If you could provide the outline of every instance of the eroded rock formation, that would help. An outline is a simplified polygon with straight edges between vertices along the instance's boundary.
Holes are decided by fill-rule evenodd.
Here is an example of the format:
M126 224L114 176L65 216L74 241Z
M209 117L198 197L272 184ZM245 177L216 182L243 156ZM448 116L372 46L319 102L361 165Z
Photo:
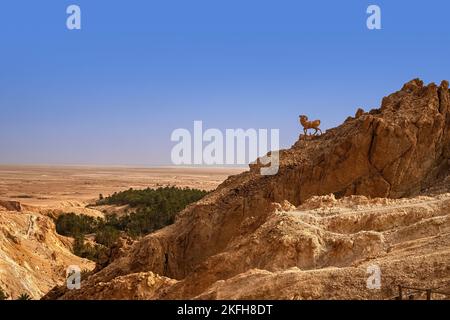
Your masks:
M437 285L449 278L449 235L448 196L427 199L415 198L412 204L393 199L417 196L429 188L443 182L449 173L450 141L450 102L448 82L426 85L416 79L404 85L401 90L384 98L381 107L365 113L361 111L353 118L317 137L301 136L291 149L281 151L279 173L274 176L260 176L258 165L252 165L249 171L229 178L207 197L180 213L175 224L147 236L133 245L127 253L83 282L82 289L48 297L65 299L130 298L135 296L113 293L119 282L134 274L151 272L163 277L138 297L147 298L389 298L392 283L403 281L407 283L426 281L428 285ZM381 291L366 291L364 274L369 263L376 263L381 266L388 282ZM103 289L101 296L91 293L100 283ZM321 203L319 207L313 208L317 199ZM137 288L136 275L132 282Z
M38 299L56 285L61 285L65 283L66 269L69 265L76 265L83 269L94 269L94 263L88 260L79 258L71 253L72 244L70 239L56 234L55 227L52 219L39 213L30 206L23 206L19 202L3 201L0 204L0 287L13 299L24 293L29 294L33 299Z

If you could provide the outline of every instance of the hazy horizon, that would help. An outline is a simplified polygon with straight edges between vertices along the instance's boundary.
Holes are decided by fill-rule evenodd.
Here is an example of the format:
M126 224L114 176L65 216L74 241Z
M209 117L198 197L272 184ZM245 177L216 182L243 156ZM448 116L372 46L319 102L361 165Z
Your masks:
M3 167L63 167L74 168L78 167L93 168L123 168L146 169L198 169L213 170L217 169L219 170L223 169L227 170L240 169L244 169L248 168L248 165L224 165L220 166L216 165L173 165L169 164L165 165L156 165L134 164L95 164L59 163L0 163L0 168Z

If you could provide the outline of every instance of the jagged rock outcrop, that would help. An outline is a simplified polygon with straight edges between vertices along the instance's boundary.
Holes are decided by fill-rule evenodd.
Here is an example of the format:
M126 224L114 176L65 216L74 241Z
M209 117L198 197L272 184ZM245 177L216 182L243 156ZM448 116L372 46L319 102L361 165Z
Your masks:
M352 206L346 214L309 213L287 214L295 206L305 205L311 197L328 195L319 201L324 203L350 199L353 206L362 199L349 197L355 195L366 197L398 198L416 196L426 189L444 181L449 172L450 142L450 102L448 82L424 86L422 81L416 79L404 85L401 90L383 99L381 107L366 113L359 111L357 117L348 119L341 125L317 137L301 136L291 149L280 151L280 170L275 176L260 176L259 165L252 165L248 172L229 178L212 193L180 213L175 224L147 236L132 246L128 253L85 281L81 290L66 292L59 297L66 299L81 299L98 298L88 292L100 282L111 284L127 275L151 271L162 276L179 280L159 291L157 298L213 298L218 297L289 298L279 291L289 278L315 283L318 289L305 288L298 298L328 298L329 294L338 290L330 282L332 278L354 287L345 289L341 296L360 298L386 298L393 292L360 293L365 284L355 283L355 276L364 272L364 261L372 259L384 267L391 280L401 278L406 282L412 282L415 275L405 276L402 270L427 259L435 263L436 271L427 265L416 268L429 277L428 283L449 277L450 271L440 259L448 259L448 200L438 199L436 208L429 209L431 204L423 204L425 214L416 214L417 206L399 210L387 206L377 217L369 208L361 212ZM237 281L244 285L249 278L270 280L278 284L269 289L267 281L259 283L268 290L246 289L239 294L235 290ZM403 255L404 262L393 262L397 257ZM408 246L408 241L412 241L413 247ZM432 257L431 252L440 252Z
M433 84L426 86L418 79L405 84L401 90L383 99L381 108L361 115L356 119L351 119L314 140L300 138L293 148L282 153L282 161L284 165L279 175L271 181L270 191L274 200L286 199L297 205L313 195L334 193L338 197L346 195L357 194L375 197L387 197L396 198L418 194L422 190L434 184L438 180L446 176L448 168L450 134L449 99L448 81L443 81L440 87Z
M166 288L178 282L175 280L160 276L151 272L140 272L118 277L109 282L101 282L89 287L85 293L86 296L93 300L118 300L122 299L133 300L144 300L157 299L162 291ZM64 293L63 287L53 291L42 298L49 300L56 298L59 294Z
M38 299L56 285L60 285L65 282L66 268L70 265L77 265L82 269L94 269L94 263L88 260L79 258L71 253L71 239L56 234L55 226L52 220L48 217L27 209L18 202L12 202L2 201L0 212L0 287L13 299L17 298L20 294L27 293L34 299Z

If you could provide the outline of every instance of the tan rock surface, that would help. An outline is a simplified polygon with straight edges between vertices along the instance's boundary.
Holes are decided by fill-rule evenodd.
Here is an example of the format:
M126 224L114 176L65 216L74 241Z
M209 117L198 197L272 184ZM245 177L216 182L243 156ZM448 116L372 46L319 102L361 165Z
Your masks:
M56 234L53 221L48 217L32 211L25 210L7 211L2 203L0 207L0 287L13 298L17 298L21 293L26 293L36 300L56 285L63 285L68 265L77 265L82 269L90 270L94 268L94 263L71 254L71 240ZM11 205L6 207L11 209Z
M99 282L88 288L85 294L91 298L89 299L102 300L118 300L122 299L141 300L157 299L163 289L176 283L178 281L160 276L151 272L143 272L141 273L136 273L118 277L109 282Z
M449 172L450 119L448 82L444 81L439 87L433 84L426 86L419 80L412 80L396 93L384 98L380 109L358 114L358 118L350 118L341 125L317 137L301 137L292 148L281 152L279 173L274 176L260 176L257 165L252 165L250 171L227 179L218 189L180 214L175 224L147 236L132 246L127 254L85 281L81 290L64 293L62 299L83 299L98 298L89 291L99 283L112 283L126 275L149 271L178 281L167 285L155 298L347 298L390 298L396 283L413 283L422 287L441 287L449 284L449 194L423 197L429 187L440 185L441 192L447 190L446 179ZM367 264L378 264L384 274L382 291L369 291L365 286ZM111 291L111 298L128 298L124 296ZM365 197L380 197L384 199L369 199ZM292 205L301 207L292 211ZM395 200L401 197L413 198Z

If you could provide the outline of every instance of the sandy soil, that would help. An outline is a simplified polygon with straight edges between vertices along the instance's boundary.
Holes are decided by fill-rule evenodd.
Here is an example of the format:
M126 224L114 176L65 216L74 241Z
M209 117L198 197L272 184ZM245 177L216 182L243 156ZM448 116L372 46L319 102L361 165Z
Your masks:
M0 165L0 200L12 200L19 201L24 204L38 206L54 206L67 201L80 201L85 203L98 198L99 194L107 195L112 193L130 188L141 188L174 185L182 187L191 187L208 190L213 189L230 175L242 172L246 168L147 168L113 167L63 166L22 166Z

